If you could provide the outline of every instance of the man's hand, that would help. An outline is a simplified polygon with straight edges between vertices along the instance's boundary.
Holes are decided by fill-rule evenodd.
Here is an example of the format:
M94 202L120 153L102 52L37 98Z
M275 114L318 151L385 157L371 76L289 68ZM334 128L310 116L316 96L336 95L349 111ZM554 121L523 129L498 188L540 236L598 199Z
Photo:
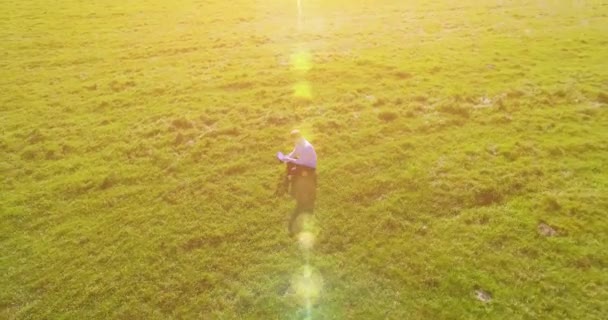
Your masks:
M277 159L281 162L286 162L285 158L286 158L284 154L282 152L278 152L277 155Z

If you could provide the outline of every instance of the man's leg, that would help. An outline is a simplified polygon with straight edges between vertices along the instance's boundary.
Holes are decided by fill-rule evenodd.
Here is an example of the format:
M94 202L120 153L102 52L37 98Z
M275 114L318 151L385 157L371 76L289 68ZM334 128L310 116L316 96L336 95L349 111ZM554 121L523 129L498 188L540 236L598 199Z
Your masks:
M309 214L313 214L316 197L316 175L313 174L306 177L300 187L302 190L301 205L302 203L302 212L308 212Z
M293 235L295 232L296 223L298 219L301 215L305 214L314 215L314 207L316 195L316 176L304 176L300 177L298 176L293 185L295 192L295 196L297 204L295 209L290 219L289 228L291 234Z
M301 206L298 202L290 218L288 226L289 233L290 235L294 235L295 233L296 223L300 214L302 210Z
M290 218L289 225L289 229L290 235L293 235L300 230L296 230L297 226L297 222L300 215L305 209L306 211L305 198L306 191L304 185L306 181L305 177L294 175L291 182L291 195L295 198L296 202L296 206ZM297 170L297 166L293 165L294 170Z

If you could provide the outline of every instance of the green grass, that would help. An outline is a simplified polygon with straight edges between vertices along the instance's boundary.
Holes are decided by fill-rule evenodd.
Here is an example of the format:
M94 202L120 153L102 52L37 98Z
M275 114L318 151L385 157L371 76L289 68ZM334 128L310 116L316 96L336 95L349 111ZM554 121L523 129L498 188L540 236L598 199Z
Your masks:
M312 319L604 319L608 313L608 173L608 5L602 1L380 1L304 0L301 28L297 25L296 1L251 1L10 1L0 4L0 278L0 319L303 319L304 309L290 286L306 259L286 230L286 219L294 204L290 199L272 196L281 168L272 155L290 148L288 132L297 127L307 134L320 156L318 201L315 215L316 243L308 261L323 281L320 297L312 309ZM558 232L549 238L538 233L542 222ZM476 299L476 289L491 293L492 301L484 303Z

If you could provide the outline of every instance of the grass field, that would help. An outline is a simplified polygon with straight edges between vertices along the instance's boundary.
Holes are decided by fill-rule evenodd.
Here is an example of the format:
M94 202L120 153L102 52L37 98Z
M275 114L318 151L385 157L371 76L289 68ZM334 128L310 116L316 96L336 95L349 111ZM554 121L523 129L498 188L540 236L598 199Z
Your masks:
M302 0L299 15L296 1L261 0L27 1L6 0L0 3L0 319L607 319L608 311L608 2L600 0L388 1ZM315 247L306 252L287 234L286 220L294 205L290 198L273 196L282 169L273 154L291 149L288 133L295 127L303 131L316 148L320 158L318 201L312 226ZM315 287L298 286L309 273Z

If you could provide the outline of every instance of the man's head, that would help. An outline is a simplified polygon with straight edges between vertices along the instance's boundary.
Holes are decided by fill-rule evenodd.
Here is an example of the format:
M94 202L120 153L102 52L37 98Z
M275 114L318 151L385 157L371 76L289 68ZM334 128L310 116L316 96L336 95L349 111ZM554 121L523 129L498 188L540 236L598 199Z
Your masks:
M303 138L299 130L296 129L296 130L291 131L290 135L293 141L296 143L300 142Z

